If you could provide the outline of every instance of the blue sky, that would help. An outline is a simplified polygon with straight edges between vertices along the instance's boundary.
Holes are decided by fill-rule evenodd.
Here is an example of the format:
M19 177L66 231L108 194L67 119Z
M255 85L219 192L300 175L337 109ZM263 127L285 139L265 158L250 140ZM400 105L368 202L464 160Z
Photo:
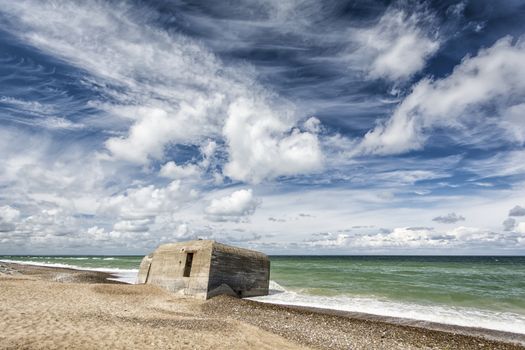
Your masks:
M224 2L196 1L0 1L0 254L108 253L141 254L164 242L206 237L275 254L524 254L525 245L525 5L520 1L343 1L277 0Z

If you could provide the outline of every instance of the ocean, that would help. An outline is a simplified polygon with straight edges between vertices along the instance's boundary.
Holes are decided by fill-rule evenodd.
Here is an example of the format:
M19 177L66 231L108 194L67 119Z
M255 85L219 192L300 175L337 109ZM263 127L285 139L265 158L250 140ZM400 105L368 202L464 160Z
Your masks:
M479 256L271 256L271 271L270 296L250 298L262 302L297 305L364 313L470 327L476 327L525 334L525 257ZM142 256L0 256L0 260L41 265L105 271L115 273L118 280L134 284Z

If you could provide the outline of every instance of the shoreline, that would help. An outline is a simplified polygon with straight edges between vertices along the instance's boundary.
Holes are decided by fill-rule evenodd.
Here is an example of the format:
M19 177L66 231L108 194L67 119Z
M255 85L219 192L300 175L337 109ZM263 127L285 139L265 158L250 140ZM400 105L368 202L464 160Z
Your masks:
M304 306L288 304L282 304L266 303L274 305L281 306L291 309L303 310L309 312L334 315L367 321L382 322L397 325L451 333L475 337L481 337L496 341L516 343L525 346L525 334L516 333L477 327L469 327L443 323L418 320L414 319L387 316L365 313L340 310L316 307ZM264 303L257 301L255 302Z
M315 348L354 348L393 349L445 348L470 349L478 348L503 349L525 349L525 335L491 330L450 325L336 310L292 305L271 304L253 300L229 298L221 296L204 302L178 298L171 294L148 286L132 285L112 280L115 276L105 272L64 268L38 266L2 262L0 265L12 270L13 274L5 274L0 267L0 289L9 281L15 289L29 288L27 297L46 299L38 294L39 283L44 283L49 290L59 289L90 290L106 284L110 288L120 288L131 295L137 291L147 290L142 298L167 298L170 302L170 308L177 305L181 307L192 306L196 315L212 323L219 318L243 324L241 328L250 326L278 337L297 345ZM167 313L160 309L149 316L157 318ZM9 305L3 305L3 309L9 310ZM31 294L31 286L36 290ZM261 340L255 336L254 341ZM109 313L106 317L115 316ZM61 300L54 300L55 304Z
M246 299L260 303L286 307L291 309L306 310L323 314L338 315L351 318L375 321L420 328L461 334L471 336L482 337L496 341L513 342L525 346L525 334L482 327L474 327L433 321L421 320L413 318L407 318L355 311L342 310L317 306L310 306L282 303L277 303L270 301L261 301L248 298ZM68 266L54 266L49 264L28 262L17 262L6 260L0 260L0 263L29 266L34 266L53 269L62 269L70 271L77 271L92 272L108 274L107 280L116 282L117 283L134 284L129 282L129 278L118 276L120 269L91 268L87 268Z
M84 268L79 266L73 266L65 264L52 264L35 262L15 261L7 259L0 259L0 264L10 264L26 266L31 266L56 269L61 269L74 271L78 271L97 272L113 275L107 279L114 281L129 284L135 284L130 282L129 281L129 277L122 273L132 271L135 273L138 273L138 269L132 269L106 268L88 267ZM133 281L135 281L137 277L133 277Z

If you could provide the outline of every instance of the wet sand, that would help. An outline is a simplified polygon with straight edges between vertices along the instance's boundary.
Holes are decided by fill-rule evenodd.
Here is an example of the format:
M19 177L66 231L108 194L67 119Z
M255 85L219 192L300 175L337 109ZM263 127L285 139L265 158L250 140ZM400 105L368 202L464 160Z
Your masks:
M508 341L488 339L480 335L467 335L469 330L448 326L443 329L430 329L413 324L402 324L398 321L324 310L281 306L221 296L205 301L177 297L156 287L147 285L129 285L107 280L111 275L107 273L0 263L0 349L61 349L65 348L88 349L110 348L115 349L345 349L525 349L517 343L525 338L502 334L494 335Z

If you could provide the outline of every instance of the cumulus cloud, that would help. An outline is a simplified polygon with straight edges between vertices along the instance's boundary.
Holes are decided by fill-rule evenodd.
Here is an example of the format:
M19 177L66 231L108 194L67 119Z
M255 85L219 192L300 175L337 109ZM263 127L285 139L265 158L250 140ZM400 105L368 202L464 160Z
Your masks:
M518 233L525 235L525 222L520 222L519 224L518 222L515 228L515 231ZM525 238L523 235L522 237L518 237L520 238L522 243L525 243Z
M516 220L512 218L507 218L503 223L504 231L513 231L516 225Z
M319 133L321 130L321 123L319 119L315 117L309 117L303 124L304 128L308 131L315 134Z
M60 236L67 236L73 233L77 226L77 219L69 212L60 208L54 208L50 209L43 209L36 213L27 217L21 222L19 227L21 231L31 232L31 239L45 239L45 237Z
M92 226L94 227L89 227L86 231L86 235L90 238L98 241L103 240L110 237L107 237L106 232L104 229L97 226Z
M456 223L460 221L464 221L465 219L464 217L455 213L450 213L448 214L443 216L439 216L432 219L434 221L441 223L448 224L452 223Z
M7 222L11 222L15 220L20 216L20 211L8 205L6 205L0 207L0 219Z
M125 248L137 250L149 250L159 245L159 244L181 240L197 239L195 233L190 229L186 223L173 219L166 215L160 215L152 222L145 220L127 220L116 222L112 229L108 229L97 226L92 226L82 233L78 240L92 240L107 247L116 247L118 252Z
M416 12L410 14L402 10L389 8L374 27L368 28L358 32L357 39L362 46L361 50L365 56L370 57L370 64L367 68L369 77L380 78L395 81L407 79L424 68L427 59L437 51L440 45L436 30L432 26L432 17L424 11Z
M511 244L521 245L522 241L520 236L511 236L497 233L487 230L474 227L460 226L447 231L438 231L432 228L411 228L401 227L381 232L362 234L353 234L339 233L325 234L320 238L306 241L307 245L318 247L323 247L340 249L344 247L351 248L385 249L385 248L396 249L434 249L439 248L443 249L479 246L483 247L488 244L495 246L507 246Z
M18 219L20 215L20 214L19 210L15 209L10 206L6 205L0 207L0 232L7 232L14 231L16 226L15 225L15 224Z
M274 178L281 175L292 175L319 170L322 164L322 155L316 135L308 132L302 132L294 128L285 120L290 120L290 115L279 115L273 110L255 100L240 99L231 105L228 112L229 116L224 128L230 153L230 158L224 169L224 174L234 179L257 183L266 178Z
M180 180L175 180L165 187L158 187L151 185L135 188L128 189L122 194L109 197L102 202L99 209L99 214L104 215L111 214L126 219L131 219L140 220L154 217L159 214L169 212L173 212L196 199L199 193L190 188L183 185Z
M9 211L10 218L6 225L5 218L0 220L0 241L2 244L2 248L9 247L16 250L21 247L26 246L31 248L30 253L42 248L50 250L50 247L58 248L66 246L69 247L75 242L80 243L78 232L78 220L68 212L61 209L56 208L52 209L43 209L33 213L26 217L21 216L20 213Z
M505 37L489 48L480 50L475 57L465 57L449 76L436 80L429 78L423 79L414 86L411 93L399 104L391 117L367 133L358 148L360 152L367 154L397 154L419 149L423 147L429 135L429 131L436 127L443 127L461 130L465 142L468 135L468 125L475 129L477 125L496 125L500 129L509 127L509 119L505 119L503 125L501 115L494 121L493 112L488 113L484 110L495 106L497 111L506 110L525 97L525 43L521 40L515 41L510 37Z
M525 216L525 208L522 207L518 205L517 204L514 208L510 209L509 214L507 215L517 217L521 216Z
M145 232L149 230L149 226L151 223L151 219L141 219L137 220L123 220L118 222L114 224L113 229L114 231L125 232Z
M170 161L162 166L159 172L160 176L173 179L180 179L185 178L198 177L200 173L200 169L197 165L193 164L182 165L177 165L174 161Z
M217 120L209 120L208 117L216 115L216 109L221 107L222 95L216 94L211 96L173 96L173 101L194 98L191 103L183 101L178 103L179 108L176 110L164 103L157 107L140 107L124 108L108 106L111 112L129 117L120 113L131 113L133 119L137 120L130 128L127 136L113 137L106 140L106 145L109 151L117 158L140 164L148 163L150 159L161 159L164 154L165 148L169 143L198 142L199 136L207 135L206 132L214 131L209 129L221 121ZM208 127L199 128L208 122Z
M256 209L262 203L258 199L254 197L251 189L247 190L243 189L234 192L227 196L215 199L212 199L209 205L205 210L210 219L214 221L238 221L246 218L246 217L254 214Z

